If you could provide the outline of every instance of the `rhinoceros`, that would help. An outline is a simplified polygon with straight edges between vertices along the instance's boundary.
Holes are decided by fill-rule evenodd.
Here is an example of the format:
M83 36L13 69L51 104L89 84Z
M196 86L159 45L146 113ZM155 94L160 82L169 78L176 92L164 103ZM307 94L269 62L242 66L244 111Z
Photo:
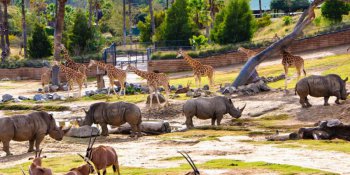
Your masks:
M87 125L91 126L93 123L98 124L102 127L102 131L101 135L106 136L108 135L108 131L107 124L114 126L119 126L125 123L129 123L133 131L131 135L134 136L137 131L137 136L141 136L141 132L140 125L142 121L140 108L135 105L135 104L124 102L109 103L103 102L98 102L100 103L95 103L91 105L88 111L85 111L86 115L83 121L79 123L80 126Z
M68 132L69 128L64 130L60 127L57 126L55 120L52 115L45 112L34 112L26 115L16 115L9 117L0 118L0 141L3 142L3 149L6 153L6 155L12 155L9 149L9 145L11 140L20 141L29 141L29 147L28 152L34 151L33 147L35 142L36 151L39 151L39 147L41 142L47 134L54 139L58 141L62 140L65 133Z
M314 75L301 79L296 85L295 90L295 94L298 94L300 98L300 101L299 101L303 108L311 107L312 106L309 102L307 96L309 95L315 97L324 97L324 106L329 106L328 99L329 101L330 96L334 96L337 98L335 102L336 104L340 104L339 100L346 100L348 94L346 88L346 82L349 78L345 78L343 81L338 75L334 74L330 74L325 76L320 76Z
M187 128L191 128L194 127L192 119L194 115L195 116L200 119L211 119L211 124L215 126L215 121L217 121L217 125L220 125L220 123L223 117L223 115L229 113L232 117L237 118L241 117L243 111L245 107L245 105L242 109L236 108L234 106L231 99L227 98L223 96L215 96L217 97L191 99L185 102L183 106L183 112L186 117L186 124Z

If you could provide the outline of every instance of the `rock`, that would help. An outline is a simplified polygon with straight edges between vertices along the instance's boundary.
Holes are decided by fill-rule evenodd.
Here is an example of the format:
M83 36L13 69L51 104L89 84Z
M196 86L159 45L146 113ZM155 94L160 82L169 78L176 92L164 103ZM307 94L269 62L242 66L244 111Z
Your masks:
M178 85L178 89L182 89L184 87L182 85Z
M13 96L9 94L4 94L2 97L2 102L7 102L13 100Z
M165 98L162 94L158 94L159 101L160 103L164 103L165 102ZM157 102L158 104L157 99L155 94L151 94L153 95L152 104L157 104ZM150 94L147 98L146 104L150 104Z
M161 92L165 91L163 87L160 87L159 90L159 92Z
M85 91L85 96L89 96L88 97L93 95L94 91L90 90L92 91Z
M186 94L187 97L192 97L194 94L194 92L190 91L189 90Z
M149 93L149 88L146 86L142 86L141 89L141 93Z
M260 91L264 91L262 92L266 91L270 91L271 90L270 87L268 87L265 83L260 85L259 86Z
M18 103L22 101L22 100L16 98L15 97L12 101L16 103Z
M223 90L222 94L232 94L236 92L238 90L234 87L230 86L231 87L227 87Z
M171 85L170 88L171 91L176 91L178 89L173 85Z
M63 85L62 87L63 91L68 91L68 85Z
M47 95L43 96L47 99L52 100L53 99L53 95L49 94L45 94ZM45 96L46 96L47 97L45 97Z
M203 88L203 90L209 90L209 85L204 85Z
M46 86L47 87L43 87L45 88L43 89L45 93L46 93L50 92L50 87Z
M249 84L247 87L247 89L255 93L259 93L260 92L259 87L259 85L255 84Z
M52 92L56 92L59 88L60 87L56 85L52 85L51 84L50 89Z
M39 93L43 92L43 90L44 89L40 88L38 90Z
M238 90L242 90L246 89L246 86L242 85L243 86L238 86Z
M1 81L10 81L10 79L8 78L5 78L1 79Z
M170 126L171 125L167 122L161 121L143 121L141 124L140 129L141 127L141 132L154 135L157 135L165 133L170 133L172 129ZM130 134L131 132L131 128L129 124L127 123L124 124L117 128L113 128L108 130L109 132L109 134Z
M15 80L18 81L22 80L21 79L21 77L17 76Z
M36 94L33 98L34 101L45 101L45 97L41 94Z
M18 99L23 100L28 100L30 99L24 96L19 96Z
M60 96L56 93L55 93L51 96L53 96L52 99L53 100L61 100L63 98Z
M99 131L98 128L89 126L87 125L83 126L82 126L78 128L74 128L72 127L65 135L65 136L74 137L82 138L94 136L98 136L99 135Z

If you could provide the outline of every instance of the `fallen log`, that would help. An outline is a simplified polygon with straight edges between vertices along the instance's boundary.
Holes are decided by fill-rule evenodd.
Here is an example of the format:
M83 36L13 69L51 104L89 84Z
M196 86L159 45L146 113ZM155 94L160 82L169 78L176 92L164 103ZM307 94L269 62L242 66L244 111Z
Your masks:
M79 127L72 127L65 135L65 136L72 137L85 138L93 136L97 136L99 135L99 131L98 128L89 126L87 125Z
M171 132L171 128L169 123L168 122L160 121L143 121L141 124L141 132L148 134L155 135L157 135ZM109 129L109 134L130 134L131 132L131 126L127 123L115 128Z

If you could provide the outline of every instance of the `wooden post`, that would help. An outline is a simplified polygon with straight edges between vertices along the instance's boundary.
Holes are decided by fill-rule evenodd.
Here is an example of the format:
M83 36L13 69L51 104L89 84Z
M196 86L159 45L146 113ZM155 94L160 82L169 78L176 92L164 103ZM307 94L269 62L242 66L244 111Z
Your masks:
M104 74L104 70L103 72L101 71L99 71L98 67L97 70L96 76L97 80L97 87L98 89L102 89L105 88L105 83L103 78Z

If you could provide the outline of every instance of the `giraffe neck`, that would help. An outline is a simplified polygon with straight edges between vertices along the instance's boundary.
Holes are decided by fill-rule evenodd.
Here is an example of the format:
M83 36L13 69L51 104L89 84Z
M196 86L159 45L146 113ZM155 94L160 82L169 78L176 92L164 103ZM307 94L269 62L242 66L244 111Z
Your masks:
M63 48L63 55L65 56L63 56L66 61L71 61L72 62L73 61L70 57L68 52L66 48Z
M95 62L98 67L103 69L106 70L106 66L108 65L100 61L95 61Z
M184 58L187 63L191 66L193 67L197 66L198 62L190 57L189 55L185 54L184 53Z
M145 79L148 79L149 77L149 73L145 71L137 70L139 69L134 68L133 71L134 73L141 77Z

